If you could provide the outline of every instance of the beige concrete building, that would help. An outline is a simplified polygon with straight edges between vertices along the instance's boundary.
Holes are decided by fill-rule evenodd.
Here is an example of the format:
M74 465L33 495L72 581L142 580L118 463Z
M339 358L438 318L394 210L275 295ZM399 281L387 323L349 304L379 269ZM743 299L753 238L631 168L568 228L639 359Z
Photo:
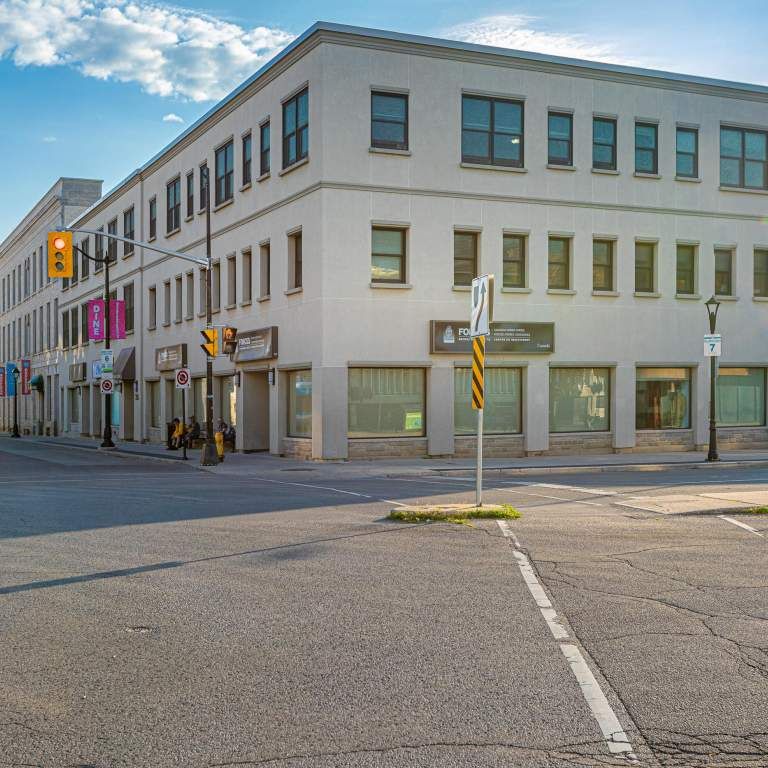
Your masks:
M695 448L706 443L709 375L702 337L708 331L704 300L717 293L723 345L718 391L722 443L730 447L768 444L765 416L768 357L768 228L763 217L768 191L768 88L319 23L118 186L69 223L75 228L102 229L201 257L205 251L200 168L207 163L212 180L213 322L237 327L241 337L236 355L215 360L215 416L237 426L237 448L328 459L388 455L468 455L474 447L466 335L471 277L485 272L496 275L495 322L487 366L486 453L496 455ZM169 360L183 348L194 379L187 410L203 422L205 357L199 347L205 314L204 273L187 261L118 245L111 273L117 297L126 299L128 336L116 344L118 387L113 416L122 439L161 441L167 421L182 412ZM101 291L100 274L79 275L57 294L62 332L57 372L65 431L98 435L103 418L93 364L102 345L82 338L84 305ZM75 241L98 254L106 245L83 233Z

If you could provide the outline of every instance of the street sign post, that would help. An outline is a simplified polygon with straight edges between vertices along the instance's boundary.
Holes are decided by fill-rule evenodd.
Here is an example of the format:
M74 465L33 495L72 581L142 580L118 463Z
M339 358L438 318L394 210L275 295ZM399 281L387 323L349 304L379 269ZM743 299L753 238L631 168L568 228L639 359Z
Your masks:
M720 357L722 353L722 338L721 334L705 334L704 339L704 353L705 357Z
M483 436L484 396L484 369L486 336L490 335L490 326L493 319L493 300L494 278L492 274L473 278L471 296L470 333L473 343L472 378L472 406L477 412L477 458L476 481L476 507L482 507Z
M177 389L189 389L191 381L190 368L181 368L176 370L175 377L175 385Z
M189 390L191 383L191 373L189 368L181 368L176 370L175 375L175 387L181 390L182 400L182 428L186 431L186 408L187 390ZM187 442L186 433L182 434L182 451L183 459L187 460Z

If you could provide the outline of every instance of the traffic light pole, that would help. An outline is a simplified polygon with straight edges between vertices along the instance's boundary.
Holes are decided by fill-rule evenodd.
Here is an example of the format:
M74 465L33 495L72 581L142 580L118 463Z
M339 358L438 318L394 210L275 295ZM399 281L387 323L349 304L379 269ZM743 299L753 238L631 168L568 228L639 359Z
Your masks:
M202 447L200 462L201 466L213 466L219 464L213 434L213 358L207 354L206 359L206 438ZM210 214L210 186L209 171L206 165L201 170L203 177L205 193L206 228L206 259L207 263L206 276L206 324L209 329L212 323L212 308L211 304L212 294L212 264Z

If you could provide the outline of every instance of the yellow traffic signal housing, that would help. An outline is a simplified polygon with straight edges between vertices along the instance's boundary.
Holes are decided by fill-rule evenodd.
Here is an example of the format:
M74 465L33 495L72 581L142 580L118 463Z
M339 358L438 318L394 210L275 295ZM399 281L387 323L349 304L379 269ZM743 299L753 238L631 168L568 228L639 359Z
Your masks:
M237 328L233 327L224 327L222 330L222 353L226 355L231 355L236 353L238 344L237 339Z
M200 345L206 355L213 358L217 356L218 352L218 329L214 328L209 328L200 331L206 343Z
M55 231L48 233L48 276L51 278L68 278L73 276L74 270L72 232Z

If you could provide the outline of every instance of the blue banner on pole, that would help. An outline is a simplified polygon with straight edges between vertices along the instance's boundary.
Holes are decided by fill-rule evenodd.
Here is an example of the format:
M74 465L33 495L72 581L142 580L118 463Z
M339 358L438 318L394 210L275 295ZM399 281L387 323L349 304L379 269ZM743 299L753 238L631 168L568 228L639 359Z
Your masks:
M6 386L7 396L11 397L15 396L17 383L14 374L17 365L13 362L8 362L5 367L6 369Z

